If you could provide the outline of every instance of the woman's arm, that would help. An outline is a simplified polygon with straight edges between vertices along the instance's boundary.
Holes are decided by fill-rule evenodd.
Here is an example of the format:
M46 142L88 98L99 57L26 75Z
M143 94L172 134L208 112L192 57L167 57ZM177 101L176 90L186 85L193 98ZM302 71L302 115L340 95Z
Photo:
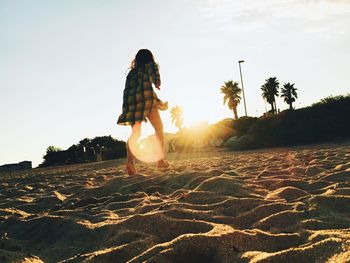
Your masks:
M148 64L147 71L150 78L151 84L153 83L156 86L154 87L160 90L161 81L160 79L159 66L155 63L152 62Z

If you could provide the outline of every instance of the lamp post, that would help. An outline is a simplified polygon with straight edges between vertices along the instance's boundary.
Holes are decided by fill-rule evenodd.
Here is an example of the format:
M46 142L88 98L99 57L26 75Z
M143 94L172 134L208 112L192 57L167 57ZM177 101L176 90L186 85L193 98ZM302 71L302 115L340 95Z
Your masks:
M242 74L241 67L241 63L245 62L244 60L240 60L238 61L239 65L240 75L242 87L243 98L245 111L245 116L247 116L246 102L245 97L244 88Z

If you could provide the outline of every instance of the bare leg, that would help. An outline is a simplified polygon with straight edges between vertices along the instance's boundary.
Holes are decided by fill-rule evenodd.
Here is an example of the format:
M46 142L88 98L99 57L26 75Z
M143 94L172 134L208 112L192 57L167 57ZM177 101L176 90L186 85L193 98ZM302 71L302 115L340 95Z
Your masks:
M165 168L169 166L169 164L164 160L165 150L164 138L163 125L159 112L157 108L152 108L152 109L151 113L147 117L150 122L155 130L155 132L156 136L160 143L162 152L162 156L161 160L158 161L158 167L161 168Z
M132 126L132 133L129 138L127 142L126 149L127 147L127 158L126 169L129 175L135 174L136 172L136 170L134 166L134 160L135 158L131 150L131 148L136 148L133 146L135 146L137 142L140 137L141 133L141 122L137 122L133 125Z

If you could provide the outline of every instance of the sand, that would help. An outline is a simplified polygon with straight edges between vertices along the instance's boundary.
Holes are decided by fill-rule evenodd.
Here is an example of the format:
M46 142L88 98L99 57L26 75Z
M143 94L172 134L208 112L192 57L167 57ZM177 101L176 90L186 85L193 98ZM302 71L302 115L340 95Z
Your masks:
M1 175L0 206L0 262L219 262L350 262L350 144L328 144L315 146L240 152L205 150L207 151L168 155L172 166L166 170L157 170L153 164L137 164L138 174L127 177L121 160L90 164L51 168Z

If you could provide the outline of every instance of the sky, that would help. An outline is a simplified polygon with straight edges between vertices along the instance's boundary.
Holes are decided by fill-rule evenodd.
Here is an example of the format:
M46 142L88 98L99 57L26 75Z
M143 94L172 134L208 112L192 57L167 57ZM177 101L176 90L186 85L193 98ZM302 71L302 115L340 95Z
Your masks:
M110 135L117 139L126 140L130 132L130 126L115 125L121 110L124 85L129 65L138 50L145 47L151 50L160 66L162 85L158 96L169 103L170 107L177 105L183 107L186 125L201 121L213 123L225 118L233 117L233 113L224 105L220 88L226 80L240 81L238 61L243 59L242 70L248 116L261 116L266 110L260 87L268 77L277 77L281 85L287 82L295 83L299 97L295 104L296 108L308 106L327 96L350 93L350 0L252 0L248 1L224 0L106 0L102 1L96 0L0 0L0 165L28 160L35 166L42 162L42 157L50 145L65 149L83 139L97 136ZM171 123L169 112L161 112L166 132L175 132L177 128ZM149 123L142 126L144 138L154 132ZM277 107L282 110L289 106L278 98ZM238 107L238 115L245 115L242 102Z

